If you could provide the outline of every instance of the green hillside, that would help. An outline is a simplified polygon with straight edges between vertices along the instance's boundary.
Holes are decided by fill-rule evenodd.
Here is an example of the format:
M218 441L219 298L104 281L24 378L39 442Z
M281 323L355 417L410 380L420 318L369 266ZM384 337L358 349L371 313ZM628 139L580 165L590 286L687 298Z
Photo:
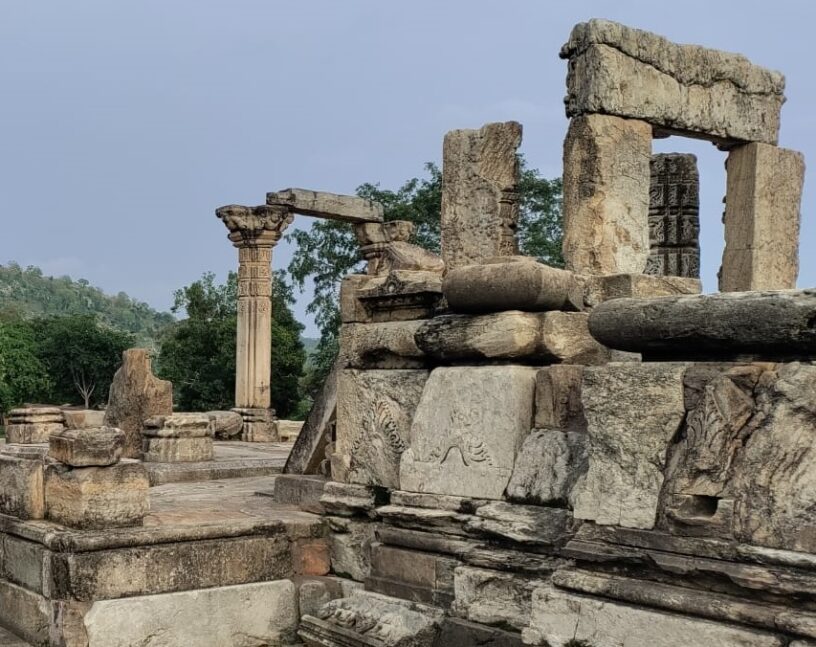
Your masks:
M122 292L114 296L106 294L83 279L74 281L69 277L46 277L38 267L22 268L14 262L0 266L0 317L16 317L29 318L43 316L88 314L96 315L102 323L118 330L134 334L139 345L154 347L162 329L175 320L170 313L158 312L145 303L137 301Z

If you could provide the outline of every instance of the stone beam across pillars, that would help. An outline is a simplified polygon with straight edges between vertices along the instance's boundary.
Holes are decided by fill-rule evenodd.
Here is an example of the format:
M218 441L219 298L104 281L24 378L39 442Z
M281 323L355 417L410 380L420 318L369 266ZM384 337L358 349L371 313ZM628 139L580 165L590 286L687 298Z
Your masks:
M271 359L271 301L272 285L271 262L272 250L293 218L293 213L287 207L263 205L252 207L230 205L216 209L216 214L229 230L228 237L238 249L239 256L235 408L244 418L243 438L250 441L269 442L278 440L274 410L270 409Z
M267 205L288 208L292 213L334 220L349 222L355 224L374 222L379 223L383 222L384 210L381 204L356 196L341 195L296 188L289 188L274 192L267 193Z

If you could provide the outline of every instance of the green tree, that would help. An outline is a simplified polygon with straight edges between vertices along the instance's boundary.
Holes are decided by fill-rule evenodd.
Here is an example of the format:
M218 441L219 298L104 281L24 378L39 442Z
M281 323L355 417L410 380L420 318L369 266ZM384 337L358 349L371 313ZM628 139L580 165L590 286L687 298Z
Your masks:
M29 401L36 400L49 391L50 383L45 367L37 356L37 345L32 327L29 323L20 320L16 321L0 321L0 414Z
M237 299L237 276L234 272L229 274L225 283L217 284L213 273L206 273L200 279L174 293L173 313L184 313L186 317L169 328L162 340L157 365L159 375L173 382L176 402L181 409L196 411L215 409L228 409L234 406ZM272 405L281 417L290 416L300 400L299 384L306 355L300 337L303 326L295 320L291 310L292 294L282 275L278 272L273 285L272 306L273 318L271 328L272 350L272 374L271 395Z
M56 403L76 402L79 397L86 408L106 402L111 381L121 359L122 352L133 345L133 335L109 328L101 324L94 315L69 315L32 320L31 326L36 339L36 354L48 373L50 380L50 387L47 392L48 401Z
M363 263L359 260L358 247L350 225L334 221L323 220L314 222L308 231L296 230L287 235L287 239L295 243L295 251L287 271L301 291L309 280L313 282L314 296L306 311L314 316L321 335L304 380L304 388L311 394L321 387L337 354L340 322L339 305L339 288L342 278L350 273L362 271ZM519 189L520 213L518 234L521 253L538 258L542 262L558 267L564 267L561 252L562 230L561 198L562 186L560 178L549 180L543 178L537 169L529 168L521 156ZM382 189L379 184L366 183L357 188L357 195L383 204L385 220L407 220L416 224L416 231L412 242L432 251L439 251L442 180L441 172L435 164L426 163L427 177L410 179L396 190Z

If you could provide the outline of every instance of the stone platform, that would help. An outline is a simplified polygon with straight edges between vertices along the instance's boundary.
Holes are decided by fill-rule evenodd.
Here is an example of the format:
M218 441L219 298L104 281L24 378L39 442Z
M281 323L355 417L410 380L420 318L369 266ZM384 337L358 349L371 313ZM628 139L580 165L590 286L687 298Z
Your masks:
M72 530L48 521L25 521L0 515L0 625L35 646L54 644L114 647L150 643L148 637L161 635L161 645L249 645L286 644L296 635L298 576L324 575L330 570L325 525L320 517L281 505L254 493L274 487L274 476L166 484L151 488L151 511L140 527L97 530Z
M31 647L30 644L22 640L13 634L0 627L0 647Z

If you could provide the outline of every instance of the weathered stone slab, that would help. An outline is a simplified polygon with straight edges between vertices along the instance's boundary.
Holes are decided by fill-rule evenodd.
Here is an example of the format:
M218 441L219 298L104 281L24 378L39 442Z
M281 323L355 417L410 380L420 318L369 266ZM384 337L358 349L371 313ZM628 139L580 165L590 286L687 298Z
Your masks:
M366 515L371 517L378 506L388 504L388 490L382 487L327 481L320 501L329 514L344 516Z
M354 223L383 222L383 207L378 203L356 196L342 195L296 188L290 188L267 193L267 204L289 207L293 213Z
M59 464L48 465L45 470L46 517L50 520L72 528L101 528L140 525L149 511L148 489L149 485L147 473L142 464L135 462L122 462L108 467L68 468Z
M22 586L31 591L42 594L44 589L44 563L48 553L42 545L36 542L22 539L9 534L1 534L0 539L0 577L13 583Z
M561 50L561 57L570 59L566 103L568 116L602 113L643 120L668 131L686 133L718 141L757 141L773 144L777 141L785 80L782 74L753 65L743 56L691 45L679 45L655 34L603 20L592 20L575 26L568 41Z
M502 501L494 501L477 507L475 515L465 520L465 528L469 534L485 536L494 539L498 538L529 546L556 547L565 544L573 534L573 516L566 510L547 507L516 505Z
M588 434L579 432L567 432L556 429L536 429L526 438L517 457L511 478L507 488L507 497L513 501L538 505L572 507L577 483L585 477L588 465L587 454Z
M563 310L570 311L583 310L582 286L573 273L540 263L532 258L518 256L506 258L497 258L485 263L454 268L446 273L443 283L443 293L452 311L466 313L500 312L510 310L533 311Z
M277 426L277 420L274 409L257 407L237 407L231 410L241 415L243 420L241 440L248 442L253 442L270 443L279 441Z
M575 498L575 518L594 521L598 524L650 529L655 523L668 446L679 429L685 415L683 381L686 365L678 363L647 364L631 363L615 363L602 367L589 367L584 371L582 395L589 436L589 467L586 480Z
M122 454L125 436L121 430L113 428L101 427L101 428L67 429L52 435L49 441L49 457L59 462L73 467L104 466L112 465L118 462Z
M186 438L164 437L151 437L145 434L143 438L143 448L142 461L147 462L165 463L196 462L212 461L214 456L213 441L210 436Z
M643 353L644 359L661 358L715 360L752 359L771 360L778 359L809 358L816 356L816 328L812 324L816 314L816 289L761 292L750 292L640 299L618 299L598 305L589 315L589 328L592 336L607 346L621 350Z
M74 429L97 428L104 426L104 422L105 410L78 409L70 408L63 408L62 413L64 418L65 426L69 429Z
M584 366L564 364L547 367L538 371L536 378L536 392L534 426L541 428L555 428L565 431L571 431L582 432L586 430L586 422L581 401L581 388Z
M345 478L346 482L395 488L399 488L399 471L400 457L410 443L411 423L428 377L428 372L423 370L386 370L368 371L346 370L341 374L338 392L338 414L336 455L340 455L346 469ZM383 326L391 324L377 324Z
M432 318L440 307L442 300L442 278L440 272L399 270L393 270L384 276L352 275L345 277L341 284L340 297L341 320L345 323L371 323Z
M336 418L336 411L337 389L340 371L343 367L343 361L338 359L334 363L330 372L319 392L316 396L303 427L290 452L283 470L285 474L316 474L325 456L327 446L331 439L331 430Z
M49 645L49 628L51 612L51 606L46 598L38 594L4 580L0 580L0 626L7 628L33 645Z
M527 627L530 621L532 592L545 583L540 580L532 580L508 573L466 566L455 568L454 579L455 600L452 609L455 614L465 619L484 624L505 627L512 627L519 631Z
M258 647L285 643L292 640L297 626L297 596L295 585L289 580L275 581L124 599L95 601L85 618L89 647L130 647L134 645L196 645L200 647L222 647L226 645L240 645L244 647Z
M41 459L0 454L0 512L22 519L43 519L45 512L43 464Z
M450 557L378 544L373 544L371 554L371 575L366 581L366 589L404 599L447 607L453 600L454 578L454 569L462 563Z
M628 297L645 298L691 294L699 294L702 290L702 282L698 279L692 278L665 276L654 276L643 274L617 274L613 275L582 277L585 285L585 301L588 306L595 306L607 300Z
M647 123L607 115L590 114L572 119L564 144L564 187L563 192L564 230L563 251L567 269L579 273L593 275L628 273L641 273L645 270L649 253L648 213L652 130Z
M34 423L27 422L23 423L13 423L6 426L5 429L6 441L11 444L28 444L47 443L51 434L60 432L65 428L62 422L56 422L44 423L40 422Z
M442 627L432 647L448 647L462 645L477 645L481 647L523 647L520 635L499 629L455 618L444 618Z
M404 490L488 499L501 499L509 480L517 451L531 428L536 370L520 366L497 366L492 367L455 367L434 369L426 383L411 429L411 447L403 453L400 465L400 488Z
M816 615L789 607L765 604L748 599L697 589L687 588L630 578L565 568L553 574L553 582L556 586L585 594L601 596L640 606L653 607L720 621L746 624L773 631L781 630L810 637L816 637Z
M650 254L645 273L652 275L698 278L700 274L699 223L699 176L697 168L697 157L691 154L670 153L651 155L651 182L649 212Z
M804 158L802 153L765 144L753 143L730 150L726 165L727 175L727 189L724 221L725 227L725 246L720 277L719 291L774 290L795 288L799 267L799 251L800 209L805 170Z
M688 616L635 607L606 600L562 591L549 586L542 586L533 593L531 626L522 632L524 643L530 645L550 645L587 644L596 647L627 647L631 645L648 645L652 647L687 647L691 645L716 645L720 647L781 647L787 641L775 635L727 624L722 624Z
M326 477L311 475L295 475L285 474L277 477L274 483L274 488L272 492L258 492L258 494L274 496L275 502L285 505L294 505L302 510L316 514L323 514L326 510L320 502L326 483Z
M519 179L519 168L516 153L522 139L522 126L515 122L490 123L478 130L454 130L446 134L443 147L443 167L441 221L442 253L446 271L462 266L481 263L493 257L515 255L518 250L515 235L518 218L517 186Z
M365 645L369 647L431 647L440 627L443 615L439 609L366 591L356 591L349 597L331 601L320 610L319 617L304 616L298 634L310 647L322 647L334 645Z
M331 567L334 574L360 582L364 582L371 572L371 547L374 542L377 525L369 520L360 521L338 517L329 517L332 532L329 538L330 547Z
M348 368L367 369L403 369L424 367L424 352L416 345L415 334L425 322L418 320L363 324L345 324L341 326L340 335L341 356Z
M587 328L588 314L576 312L557 312L531 313L510 311L483 315L442 315L422 323L415 335L416 344L428 357L438 361L481 360L518 360L554 363L598 364L609 360L609 352L592 338Z
M147 349L130 349L123 352L123 364L116 372L111 384L109 398L104 421L105 426L118 428L125 432L125 442L123 455L130 458L140 458L142 449L141 436L144 421L154 415L172 415L172 384L168 381L160 380L153 375L149 355Z

